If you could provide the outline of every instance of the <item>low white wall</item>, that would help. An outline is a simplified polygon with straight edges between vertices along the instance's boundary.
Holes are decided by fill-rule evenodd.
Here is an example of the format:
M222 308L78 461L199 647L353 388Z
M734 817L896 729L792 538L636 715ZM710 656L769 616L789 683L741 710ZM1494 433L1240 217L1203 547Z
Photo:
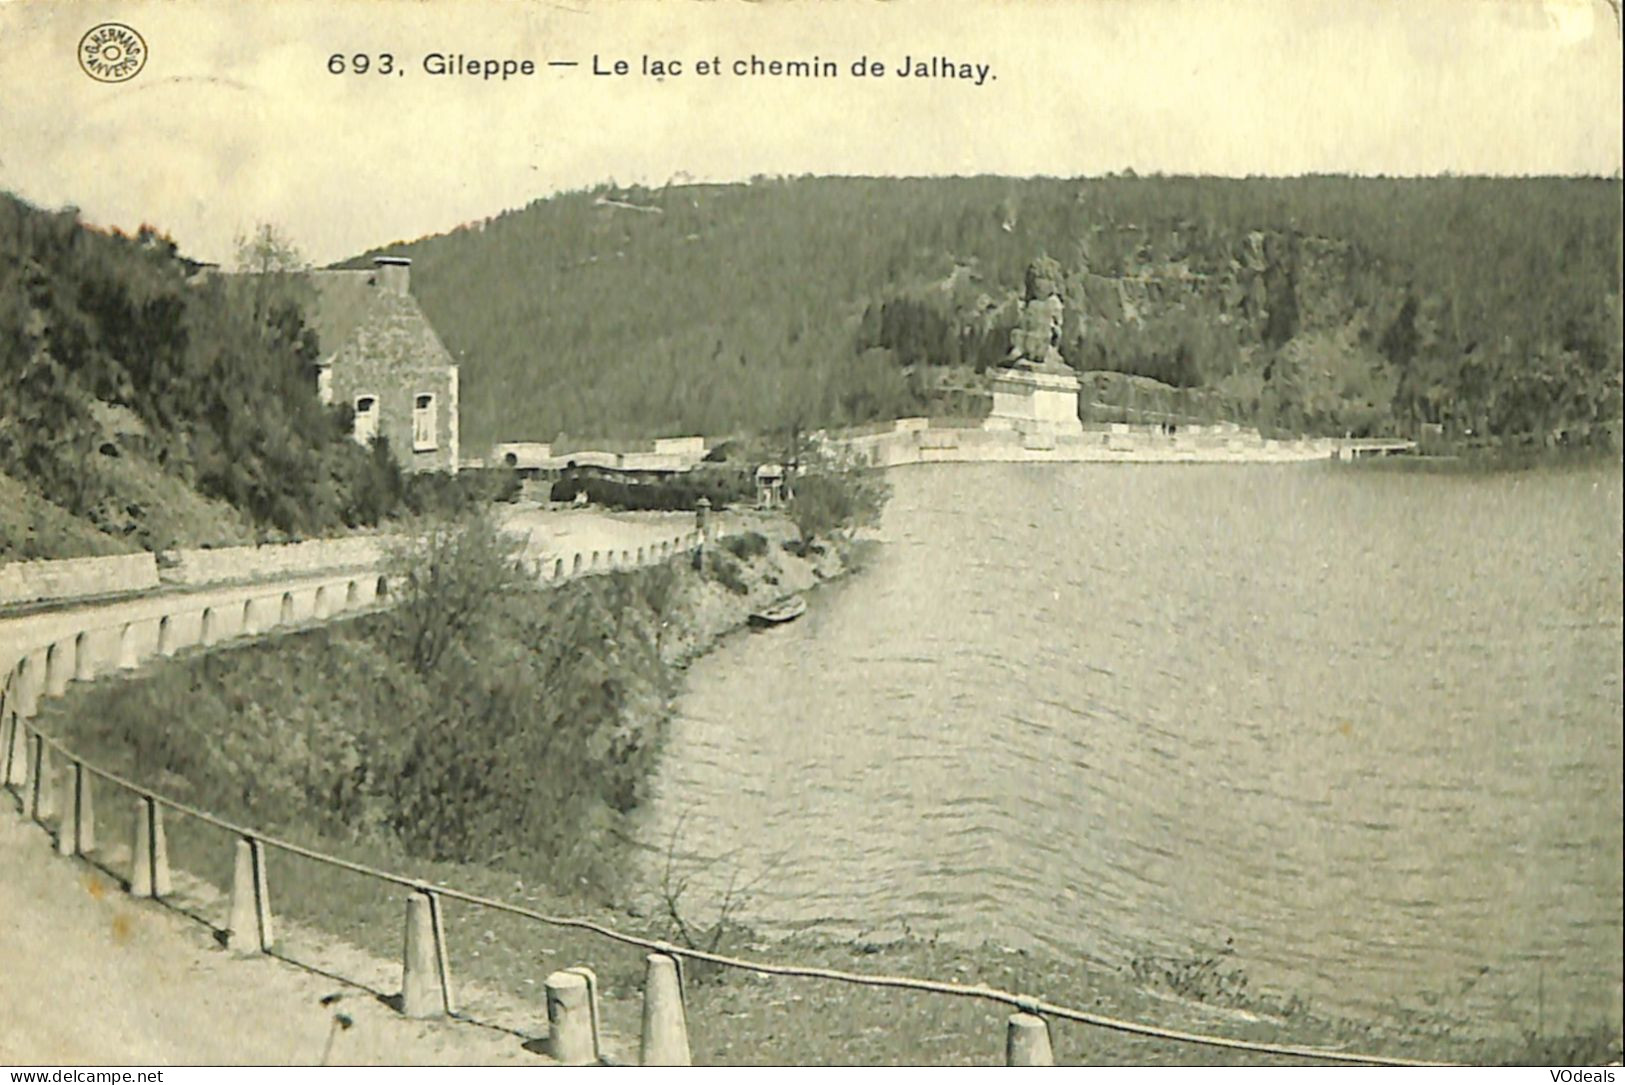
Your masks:
M152 589L159 584L158 570L152 553L44 561L13 562L0 565L0 604L53 601Z
M599 574L617 570L656 565L691 552L718 533L714 526L703 531L692 529L644 541L638 545L606 546L598 549L569 547L554 551L545 551L542 556L529 562L535 577L545 582L568 580L578 576Z
M136 668L146 659L206 648L239 637L273 633L311 621L321 621L388 603L386 578L372 569L325 572L268 583L243 583L188 593L166 594L78 611L25 616L0 622L0 715L31 717L41 696L60 696L71 681L88 681L114 670ZM662 563L694 551L714 529L689 529L633 545L559 551L535 563L535 574L545 582ZM218 575L246 576L244 562L225 562ZM358 561L369 552L355 545L335 552ZM198 552L229 560L232 550ZM324 560L333 560L334 550L326 550ZM377 545L379 540L347 540Z
M211 646L237 637L270 633L303 623L338 617L386 603L384 578L371 570L309 577L281 584L245 584L195 593L166 595L55 614L23 616L0 622L0 700L7 714L33 716L40 696L60 696L71 681L89 681L114 670L136 668L143 660Z

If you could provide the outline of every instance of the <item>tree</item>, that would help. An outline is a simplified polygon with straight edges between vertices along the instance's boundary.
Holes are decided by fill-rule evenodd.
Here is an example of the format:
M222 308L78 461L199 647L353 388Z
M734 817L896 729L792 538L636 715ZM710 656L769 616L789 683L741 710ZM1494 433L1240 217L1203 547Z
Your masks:
M307 271L310 266L294 242L281 228L269 223L259 223L250 234L236 237L236 252L235 271L253 274L293 273Z
M235 269L240 274L237 285L245 287L252 304L253 317L264 338L274 338L291 324L302 323L303 315L314 310L315 297L308 273L309 264L296 245L280 228L268 223L260 223L251 234L238 236Z
M848 452L819 438L812 438L801 447L799 473L789 480L792 494L785 511L799 532L799 549L804 555L817 538L841 538L858 528L876 525L891 494L891 488L883 473L859 462Z
M476 508L460 520L432 523L390 552L385 565L399 603L396 609L400 641L406 661L418 674L429 677L444 660L449 650L465 638L490 606L517 591L528 582L520 560L521 541L502 532L491 511Z

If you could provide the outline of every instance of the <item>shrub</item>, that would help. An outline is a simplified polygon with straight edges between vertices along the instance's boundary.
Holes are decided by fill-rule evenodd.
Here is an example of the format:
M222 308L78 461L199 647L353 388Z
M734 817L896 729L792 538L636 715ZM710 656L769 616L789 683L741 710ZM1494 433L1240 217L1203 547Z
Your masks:
M715 550L707 550L706 555L706 572L714 579L735 594L743 595L749 593L749 584L744 578L742 566L729 553Z
M522 543L501 533L489 511L474 511L462 520L433 523L391 551L385 563L399 599L392 623L405 660L419 675L431 675L453 644L467 641L471 632L481 623L491 605L518 589L526 579L519 558Z
M529 879L607 885L616 877L620 816L641 802L659 747L673 677L661 655L659 637L692 574L670 567L615 573L542 589L510 574L505 541L477 522L433 527L403 553L418 554L422 574L399 590L416 595L397 609L258 644L199 655L135 680L92 684L74 697L65 725L74 747L168 793L230 818L304 838L379 841L425 859L497 863Z
M768 552L768 541L761 533L752 531L739 535L731 535L720 540L720 545L739 560L748 561L761 557Z
M549 497L556 501L568 501L584 490L593 503L609 507L642 510L693 511L702 497L715 509L722 509L733 503L747 500L752 496L751 480L740 472L708 467L667 478L652 477L638 473L595 469L566 474L552 486Z
M824 468L797 476L793 481L793 495L786 508L787 515L798 531L800 552L805 553L817 537L832 538L850 533L853 529L876 524L890 494L890 487L881 473L872 469L850 467L843 470Z

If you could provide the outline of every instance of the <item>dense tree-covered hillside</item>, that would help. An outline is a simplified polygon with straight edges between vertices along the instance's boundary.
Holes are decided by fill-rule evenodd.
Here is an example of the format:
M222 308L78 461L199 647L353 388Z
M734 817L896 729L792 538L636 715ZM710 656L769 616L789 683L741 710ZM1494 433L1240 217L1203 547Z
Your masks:
M1621 399L1620 182L1601 179L1247 180L1121 177L1091 180L810 179L650 190L610 188L560 195L444 236L388 248L414 257L414 289L443 339L462 362L464 447L477 452L494 440L642 436L838 422L957 407L946 387L976 388L979 370L1002 359L1025 264L1044 253L1063 264L1069 309L1065 355L1077 369L1128 372L1189 392L1208 411L1293 430L1412 431L1431 421L1465 432L1582 441L1617 434Z
M45 212L0 193L0 474L18 497L0 521L0 557L57 557L112 549L252 541L258 537L316 533L374 521L392 509L403 488L391 458L362 449L348 439L347 420L316 398L313 340L304 327L302 283L291 276L199 276L169 240L146 228L136 238L87 229L73 212Z

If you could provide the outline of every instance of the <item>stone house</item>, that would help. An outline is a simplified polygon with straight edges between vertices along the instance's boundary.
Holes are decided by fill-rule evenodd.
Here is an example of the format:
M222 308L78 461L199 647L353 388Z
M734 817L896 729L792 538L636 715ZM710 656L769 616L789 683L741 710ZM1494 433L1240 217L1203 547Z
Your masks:
M319 341L317 388L324 403L344 403L354 410L354 438L365 445L382 436L404 470L456 472L459 462L459 369L410 293L410 259L398 257L376 257L373 269L317 271L311 275L318 297L313 323Z

